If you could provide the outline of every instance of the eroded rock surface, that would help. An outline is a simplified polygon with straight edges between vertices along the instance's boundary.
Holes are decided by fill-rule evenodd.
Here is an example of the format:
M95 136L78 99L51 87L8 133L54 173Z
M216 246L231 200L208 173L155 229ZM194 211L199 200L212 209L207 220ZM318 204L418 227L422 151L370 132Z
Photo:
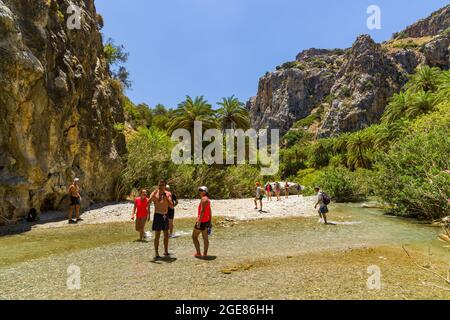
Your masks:
M82 180L83 205L87 205L91 201L112 199L115 180L122 167L121 155L126 152L124 136L114 131L114 124L124 122L123 110L118 98L119 90L110 78L107 64L104 57L102 41L93 0L0 0L0 216L0 223L10 222L26 215L32 207L40 211L56 209L67 204L67 189L75 175ZM69 30L66 22L70 15L66 10L71 3L82 9L81 30Z
M250 111L253 128L279 128L283 134L289 131L296 122L309 116L313 110L321 110L320 118L312 127L317 137L335 136L344 132L355 132L379 121L389 100L406 82L409 75L415 72L416 68L425 65L446 69L450 67L449 51L450 37L450 5L449 5L396 34L393 39L378 45L367 35L359 36L351 48L342 50L308 49L297 55L296 61L285 63L273 72L269 72L260 79L258 93L246 105Z

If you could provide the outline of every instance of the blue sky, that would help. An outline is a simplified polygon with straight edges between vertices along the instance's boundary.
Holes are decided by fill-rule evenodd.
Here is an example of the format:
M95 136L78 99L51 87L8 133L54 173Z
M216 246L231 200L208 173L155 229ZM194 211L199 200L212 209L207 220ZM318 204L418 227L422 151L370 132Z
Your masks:
M345 48L351 46L357 36L366 33L379 42L389 39L393 33L401 30L408 25L448 4L448 0L311 0L307 1L295 0L96 0L97 11L104 16L105 26L102 31L106 38L112 37L117 44L123 44L131 56L127 65L134 86L127 94L136 103L144 102L152 106L160 103L174 108L187 96L203 95L214 105L221 97L235 95L244 102L256 93L260 77L280 64L293 60L301 50L313 47L322 48ZM374 3L381 8L381 30L368 30L366 22L368 17L367 8Z

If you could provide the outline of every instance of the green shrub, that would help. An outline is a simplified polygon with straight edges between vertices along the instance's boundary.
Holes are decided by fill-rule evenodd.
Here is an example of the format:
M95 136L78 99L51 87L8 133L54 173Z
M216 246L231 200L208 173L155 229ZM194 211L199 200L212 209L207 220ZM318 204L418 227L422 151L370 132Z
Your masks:
M116 130L118 132L123 133L125 128L124 124L122 123L116 123L114 126L114 130Z
M119 179L116 189L116 197L119 199L130 194L132 188L151 188L156 185L160 178L169 178L176 169L171 159L171 152L173 143L165 132L152 128L153 129L140 128L130 139L128 143L128 152L127 165Z
M366 195L362 194L362 190L358 184L354 173L343 167L338 167L334 168L330 167L325 170L319 182L319 186L325 191L332 197L334 201L339 202L352 202L359 201L364 199Z
M307 169L306 169L298 171L296 178L296 182L297 182L303 186L305 186L305 189L303 190L303 194L307 196L313 195L314 193L314 187L319 186L322 180L323 175L323 171L316 170L311 168Z
M448 200L450 193L450 175L443 171L450 169L450 137L449 133L450 123L450 104L440 105L440 110L417 120L406 135L395 144L380 160L378 166L379 176L377 180L376 193L385 201L393 205L392 213L400 215L411 216L424 219L437 219L449 214Z

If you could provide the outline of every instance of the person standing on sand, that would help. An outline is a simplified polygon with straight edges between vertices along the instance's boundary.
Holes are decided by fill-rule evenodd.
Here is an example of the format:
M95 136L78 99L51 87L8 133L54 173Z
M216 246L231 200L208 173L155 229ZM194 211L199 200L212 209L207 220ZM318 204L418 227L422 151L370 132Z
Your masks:
M281 187L279 182L276 182L275 185L275 191L277 199L277 201L281 201Z
M266 185L265 189L268 200L269 201L267 202L272 201L272 187L270 182L269 181Z
M155 209L154 217L153 222L152 229L155 233L154 245L155 251L155 255L154 259L157 260L161 259L159 252L159 243L161 232L165 233L164 234L164 256L169 258L170 254L168 250L169 240L169 224L168 213L169 207L173 208L173 203L171 195L166 190L166 183L162 178L159 182L158 189L154 191L151 195L149 200L149 204L154 203Z
M174 222L175 208L178 204L178 202L176 194L172 192L169 185L167 185L166 188L167 192L171 195L173 203L173 208L169 207L168 211L169 225L169 238L175 238L174 229Z
M202 257L200 243L198 239L201 232L204 244L204 248L203 257L208 257L209 241L208 234L211 227L212 216L211 203L209 197L208 190L209 189L205 186L199 188L200 198L201 196L201 201L198 207L198 218L196 223L194 229L192 236L193 241L196 251L195 257L198 258Z
M80 218L81 197L80 192L80 180L79 178L75 178L72 184L69 188L70 204L69 208L68 221L69 224L75 224L79 222L84 220ZM75 208L76 216L76 220L72 220L73 211Z
M264 192L261 186L260 182L256 182L255 199L254 198L255 206L255 210L259 209L258 208L258 201L260 205L260 210L258 211L262 212L263 210L263 192Z
M327 217L328 216L326 216L329 211L327 205L327 201L328 203L330 202L326 200L329 199L327 195L323 192L321 191L319 187L315 187L315 191L318 197L318 199L315 205L316 210L318 205L319 207L319 211L318 211L320 218L319 222L321 223L323 222L328 225Z
M136 219L135 226L136 230L140 235L139 241L142 242L144 241L145 233L144 228L145 230L145 225L147 221L150 221L149 199L147 197L147 192L144 188L141 192L140 197L137 197L134 202L134 206L132 216L132 220L134 220L136 214Z
M299 198L301 196L302 188L300 184L298 183L296 186L297 194Z
M285 187L285 198L288 199L289 197L290 191L290 187L288 181L286 181L285 184L284 189Z

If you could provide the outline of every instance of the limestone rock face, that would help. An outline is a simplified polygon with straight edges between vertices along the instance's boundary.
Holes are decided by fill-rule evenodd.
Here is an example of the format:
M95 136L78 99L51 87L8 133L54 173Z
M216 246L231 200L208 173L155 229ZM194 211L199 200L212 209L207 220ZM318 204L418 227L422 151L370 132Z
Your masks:
M280 129L281 133L286 133L292 126L296 120L304 118L308 116L313 108L317 106L329 93L336 79L336 71L339 67L338 57L343 53L329 50L319 50L321 51L307 50L310 51L299 55L296 61L280 67L278 71L272 73L268 73L263 77L260 80L257 96L250 100L247 105L250 111L252 124L254 128L259 129L263 128Z
M443 8L435 12L428 17L419 21L408 27L404 30L394 35L394 38L402 37L406 37L417 38L429 36L435 36L443 32L450 27L450 5L448 5Z
M334 98L331 103L331 108L325 117L319 132L319 137L328 137L344 132L351 132L360 130L378 121L383 113L388 99L408 80L398 70L394 61L384 54L380 45L375 43L370 37L365 35L358 38L351 49L347 53L345 62L338 74L338 79L332 88L331 93Z
M103 55L103 47L93 0L0 0L0 202L0 223L11 222L27 214L31 208L41 211L53 210L64 206L68 203L67 190L74 176L80 177L82 184L83 206L93 202L112 198L116 179L122 167L121 157L126 151L124 136L114 131L114 124L124 122L123 110L118 98L119 90L110 78L107 64ZM66 11L70 4L77 5L81 10L81 29L68 30L66 22L70 15Z
M449 26L450 6L446 6L429 17L409 27L404 31L395 35L393 39L378 45L367 35L359 36L350 49L308 49L297 55L296 61L283 64L275 71L267 74L260 79L257 96L250 99L247 105L251 115L252 126L257 129L264 128L280 128L282 134L290 130L295 122L311 115L313 110L323 110L319 120L315 122L311 128L317 137L330 137L346 132L358 131L379 121L389 100L406 82L409 75L415 72L416 68L425 65L446 69L450 67L449 51L450 37Z

